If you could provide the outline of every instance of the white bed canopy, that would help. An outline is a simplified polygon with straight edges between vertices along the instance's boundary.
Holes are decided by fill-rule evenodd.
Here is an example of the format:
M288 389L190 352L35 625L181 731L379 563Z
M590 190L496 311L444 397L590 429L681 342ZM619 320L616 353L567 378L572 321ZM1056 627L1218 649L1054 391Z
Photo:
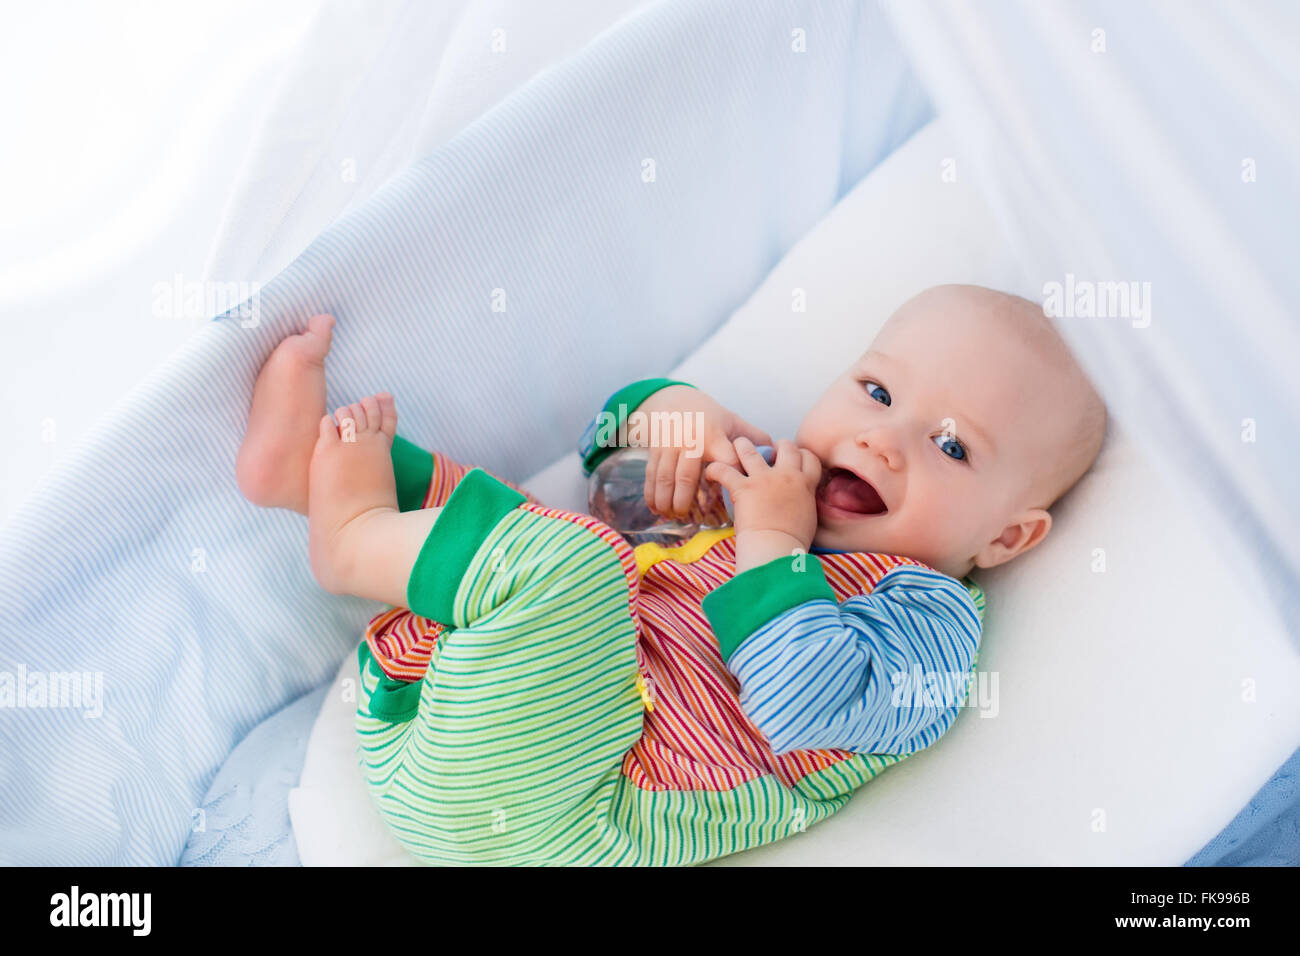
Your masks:
M1300 222L1300 7L1279 2L1144 2L1036 3L1029 0L918 3L887 0L886 7L938 111L960 132L963 147L956 174L978 176L1034 288L1073 282L1078 303L1105 283L1137 283L1149 292L1148 315L1066 316L1058 324L1119 419L1166 469L1171 491L1186 496L1211 531L1289 622L1300 616L1300 476L1300 379L1295 370L1300 351Z

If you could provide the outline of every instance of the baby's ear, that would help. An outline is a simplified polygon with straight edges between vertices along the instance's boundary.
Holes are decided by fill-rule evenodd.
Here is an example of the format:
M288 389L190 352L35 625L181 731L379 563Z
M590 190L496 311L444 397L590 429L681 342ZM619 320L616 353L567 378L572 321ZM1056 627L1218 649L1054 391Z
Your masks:
M978 552L974 560L976 567L988 569L1003 564L1037 545L1047 536L1052 524L1051 514L1043 509L1028 509L1015 517L998 536Z

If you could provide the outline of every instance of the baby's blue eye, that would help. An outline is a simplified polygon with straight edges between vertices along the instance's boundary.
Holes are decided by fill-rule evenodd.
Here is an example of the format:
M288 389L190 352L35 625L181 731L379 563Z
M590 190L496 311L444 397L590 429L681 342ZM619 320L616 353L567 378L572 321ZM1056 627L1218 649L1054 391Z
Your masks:
M964 445L949 434L944 433L936 436L933 439L940 448L942 452L955 460L964 460L968 456Z
M886 406L891 406L892 400L887 390L881 386L867 381L865 385L869 395L875 400Z

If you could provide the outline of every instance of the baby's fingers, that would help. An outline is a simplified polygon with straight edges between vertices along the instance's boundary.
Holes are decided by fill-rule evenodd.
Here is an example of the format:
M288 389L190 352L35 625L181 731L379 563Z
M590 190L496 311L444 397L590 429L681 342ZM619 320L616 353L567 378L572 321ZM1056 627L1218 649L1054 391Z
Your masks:
M733 437L746 437L758 445L772 445L772 438L767 432L736 415L733 430Z
M647 498L653 501L652 510L663 517L671 517L673 513L673 495L676 482L677 468L680 450L670 446L661 446L657 467L654 475L653 498Z
M820 480L822 469L821 462L813 452L805 448L800 449L802 472L810 486L815 486Z
M705 477L721 485L734 495L739 487L745 481L745 477L735 466L719 461L713 461L704 470Z
M747 474L751 475L767 467L767 462L749 439L742 436L734 440L733 444L741 465Z
M775 452L773 465L788 468L801 468L802 461L799 450L792 440L783 439L776 442Z
M661 447L651 447L648 452L647 462L645 471L644 486L645 501L650 510L656 513L655 498L656 480L662 451Z
M694 504L698 491L701 473L703 469L703 459L699 456L692 456L684 452L678 460L675 486L672 499L672 508L674 515L685 516Z

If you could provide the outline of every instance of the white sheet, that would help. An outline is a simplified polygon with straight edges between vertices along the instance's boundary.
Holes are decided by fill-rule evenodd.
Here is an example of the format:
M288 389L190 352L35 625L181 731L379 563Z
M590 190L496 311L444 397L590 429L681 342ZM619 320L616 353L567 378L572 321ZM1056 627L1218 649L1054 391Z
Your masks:
M1114 428L1095 468L1057 509L1054 530L1038 551L982 578L989 597L980 671L997 677L996 714L968 709L944 739L868 784L841 814L802 835L722 862L732 864L1181 864L1217 833L1287 757L1300 737L1299 661L1268 610L1256 604L1195 513L1179 506L1138 444ZM854 336L863 348L889 312L918 289L940 282L969 281L1029 294L973 175L942 183L941 163L965 155L937 125L918 135L864 181L786 257L744 307L673 374L698 383L776 433L787 435L846 354L817 346ZM358 772L352 731L357 663L349 656L313 730L300 784L288 799L300 854L305 865L411 864L376 816ZM527 483L544 501L580 509L584 489L576 456L566 456ZM794 363L787 348L792 289L807 291L807 356ZM1105 571L1097 572L1098 549L1104 552Z

